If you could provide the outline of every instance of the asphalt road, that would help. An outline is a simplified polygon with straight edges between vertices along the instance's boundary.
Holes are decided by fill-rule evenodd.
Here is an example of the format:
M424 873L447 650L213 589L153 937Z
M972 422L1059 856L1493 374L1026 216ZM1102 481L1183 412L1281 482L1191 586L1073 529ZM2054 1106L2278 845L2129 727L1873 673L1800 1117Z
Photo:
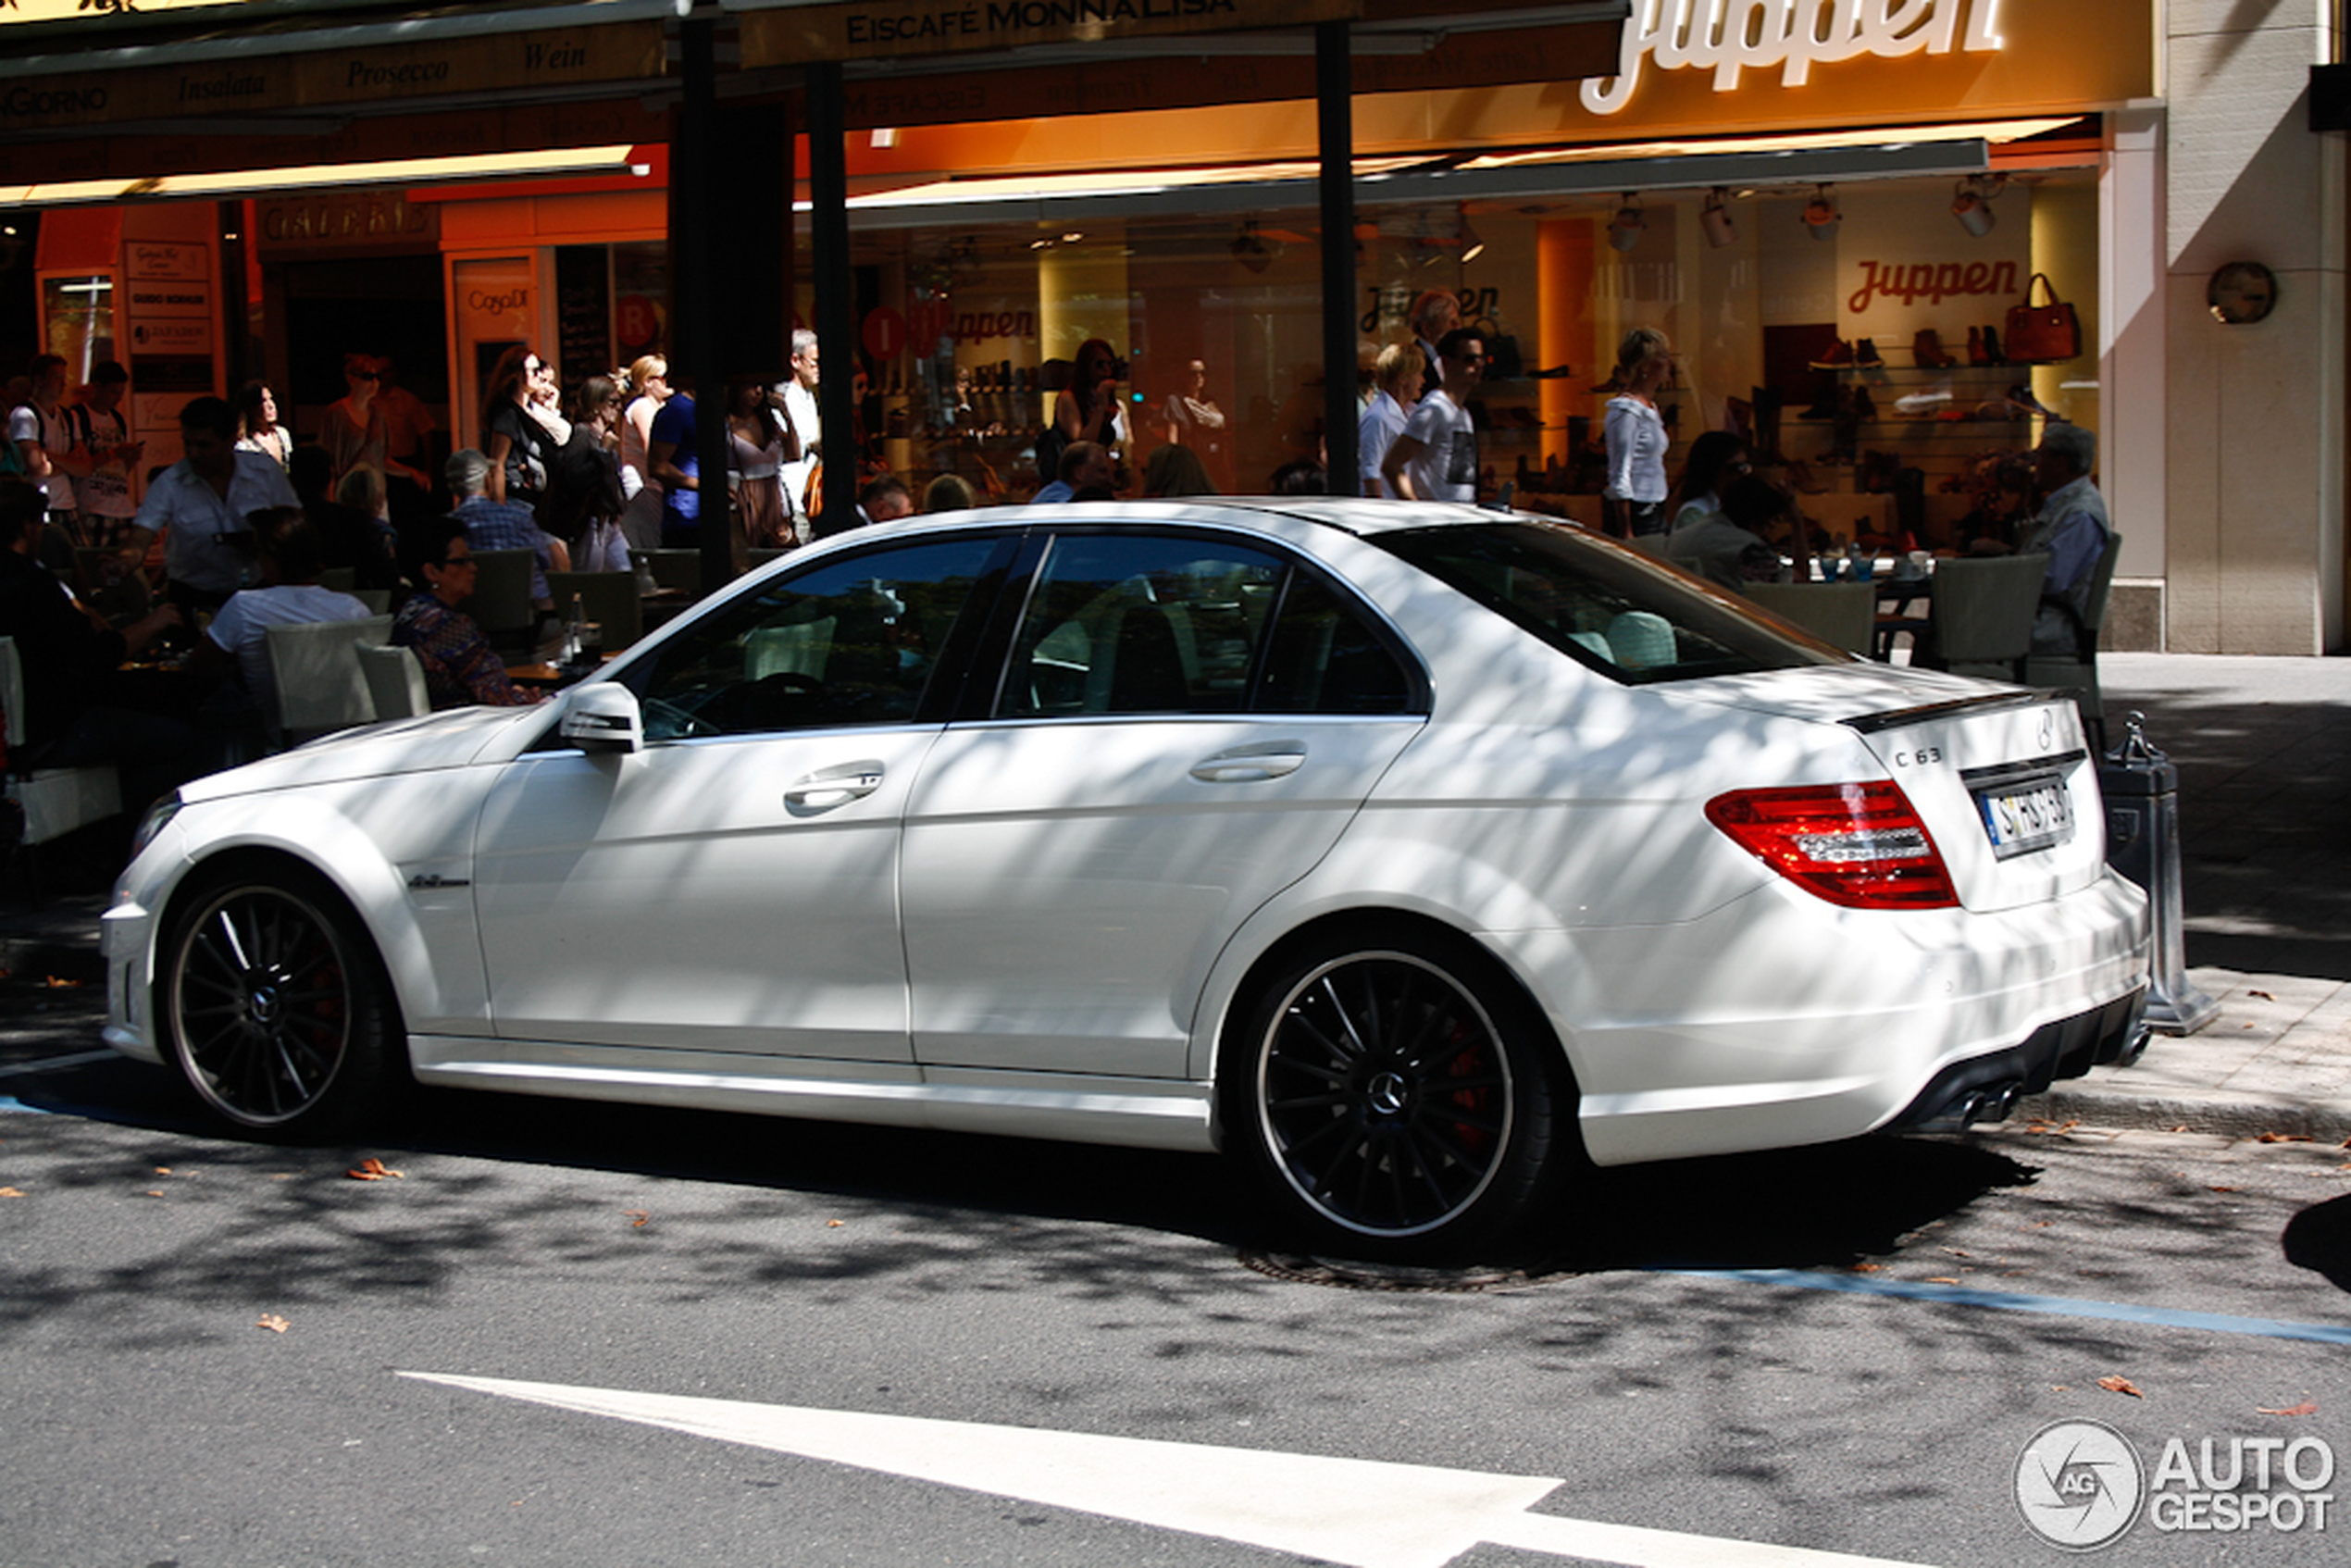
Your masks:
M2065 1558L2025 1524L2020 1456L2046 1426L2101 1421L2155 1473L2170 1441L2282 1462L2351 1463L2351 1151L2021 1127L1618 1172L1598 1177L1522 1253L1455 1272L1365 1270L1284 1251L1256 1226L1248 1188L1218 1162L740 1117L437 1093L348 1149L276 1149L212 1136L159 1069L89 1059L101 999L73 988L0 982L0 1564L1760 1563L1744 1542L1960 1567ZM2303 1490L2297 1528L2159 1529L2149 1511L2099 1557L2112 1565L2338 1561L2351 1518L2311 1529L2309 1499L2351 1492L2351 1470ZM409 1374L546 1386L534 1391L434 1382Z

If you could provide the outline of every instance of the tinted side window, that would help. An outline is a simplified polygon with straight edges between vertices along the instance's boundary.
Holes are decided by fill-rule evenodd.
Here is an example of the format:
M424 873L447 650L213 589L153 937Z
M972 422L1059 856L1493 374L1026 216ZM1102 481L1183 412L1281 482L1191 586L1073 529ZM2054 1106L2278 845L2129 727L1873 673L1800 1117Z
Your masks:
M1315 714L1387 714L1412 711L1412 683L1405 669L1356 607L1312 572L1293 570L1267 651L1253 711Z
M1574 528L1520 519L1499 519L1493 523L1380 533L1372 541L1406 559L1577 661L1630 685L1847 662L1846 654L1816 641L1792 639L1755 617L1735 595L1698 584L1632 552Z
M648 740L905 721L914 718L957 616L962 613L999 541L976 535L866 553L782 577L763 590L726 606L622 678L642 701Z
M1256 651L1287 571L1287 564L1270 554L1225 541L1122 533L1057 537L1042 564L1014 647L997 712L1003 717L1029 717L1152 713L1238 713L1245 709Z

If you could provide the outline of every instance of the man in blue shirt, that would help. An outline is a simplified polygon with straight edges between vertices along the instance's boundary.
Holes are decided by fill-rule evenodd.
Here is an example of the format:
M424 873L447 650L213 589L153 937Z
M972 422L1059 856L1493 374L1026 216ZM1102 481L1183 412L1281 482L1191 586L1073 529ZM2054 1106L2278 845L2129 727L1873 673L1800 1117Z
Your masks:
M2046 499L2018 543L2019 554L2046 553L2049 558L2043 586L2043 602L2033 630L2032 651L2075 656L2080 651L2081 631L2086 625L2094 572L2112 532L2104 501L2090 476L2096 462L2096 434L2081 426L2051 422L2035 454L2036 478Z
M543 612L554 608L546 572L569 570L569 553L564 542L540 529L533 508L516 502L496 502L486 494L490 463L484 453L467 447L453 454L444 466L444 475L454 501L451 515L464 524L468 542L473 551L527 549L534 553L531 589L534 606Z
M673 393L653 416L649 434L647 454L649 470L663 488L662 547L690 549L699 546L699 494L696 412L690 383L673 377Z

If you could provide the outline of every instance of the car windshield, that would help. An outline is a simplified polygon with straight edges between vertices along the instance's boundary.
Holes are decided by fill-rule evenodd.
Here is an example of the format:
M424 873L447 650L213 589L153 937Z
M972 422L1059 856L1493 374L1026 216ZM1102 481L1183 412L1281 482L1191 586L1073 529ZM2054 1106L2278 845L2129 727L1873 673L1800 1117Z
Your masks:
M1579 529L1534 519L1498 519L1494 522L1374 534L1373 541L1584 664L1625 683L1640 684L1847 662L1847 653L1775 623L1766 623L1738 599Z

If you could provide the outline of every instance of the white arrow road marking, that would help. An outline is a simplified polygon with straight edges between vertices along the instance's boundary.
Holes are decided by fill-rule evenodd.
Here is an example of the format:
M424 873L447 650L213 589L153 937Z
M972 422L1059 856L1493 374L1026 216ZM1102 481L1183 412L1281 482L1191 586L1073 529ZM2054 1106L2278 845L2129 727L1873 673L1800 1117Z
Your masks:
M1559 1480L1166 1441L403 1371L402 1376L914 1478L1367 1568L1437 1568L1482 1542L1637 1568L1910 1568L1884 1560L1535 1514L1526 1511L1562 1483Z

